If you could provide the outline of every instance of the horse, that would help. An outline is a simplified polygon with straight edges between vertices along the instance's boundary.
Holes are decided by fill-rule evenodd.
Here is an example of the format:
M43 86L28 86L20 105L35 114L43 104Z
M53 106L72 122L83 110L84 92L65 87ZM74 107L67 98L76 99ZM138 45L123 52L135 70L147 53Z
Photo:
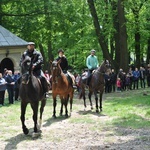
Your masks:
M101 65L95 70L94 71L92 74L92 75L88 88L88 96L90 103L91 109L92 111L93 107L91 99L92 94L94 93L96 105L96 110L97 114L99 111L99 107L101 112L102 110L102 98L104 90L105 84L104 75L108 70L110 67L110 62L108 60L104 60L106 61L103 61ZM87 87L86 82L87 79L83 79L81 76L79 84L80 90L80 94L79 96L80 98L83 97L84 102L84 106L86 109L86 105L85 88ZM99 91L99 101L100 105L98 107L98 98L97 94Z
M27 104L30 103L31 107L33 111L34 130L32 137L40 136L41 132L40 128L42 123L42 116L46 102L46 100L42 85L40 79L33 75L32 66L32 62L30 57L28 56L26 56L21 65L22 75L20 82L19 90L19 94L21 101L21 114L20 118L22 123L22 129L24 134L26 135L30 132L29 131L25 124L25 116ZM40 112L39 125L38 122L38 111L39 103L41 101Z
M73 100L74 90L73 86L71 82L71 80L69 80L69 78L67 74L64 74L60 66L60 61L56 62L58 61L54 60L51 65L52 77L52 89L53 105L53 117L56 118L56 105L57 105L56 101L56 97L59 95L61 102L60 116L62 116L63 112L63 106L65 106L65 116L68 117L68 111L67 107L69 99L70 99L70 116L72 111L72 106Z

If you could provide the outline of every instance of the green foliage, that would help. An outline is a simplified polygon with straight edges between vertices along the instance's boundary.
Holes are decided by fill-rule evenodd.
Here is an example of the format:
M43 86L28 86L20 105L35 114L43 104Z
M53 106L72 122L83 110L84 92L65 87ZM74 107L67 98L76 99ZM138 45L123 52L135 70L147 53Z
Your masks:
M88 55L90 50L93 48L97 50L97 55L100 61L102 60L103 56L102 50L98 43L97 37L96 36L92 18L89 9L88 5L86 0L81 0L80 2L75 0L60 0L62 1L54 0L31 0L33 1L25 0L2 0L0 3L1 4L0 11L0 20L2 25L20 37L27 41L35 41L38 50L41 43L44 50L44 58L47 62L51 59L57 57L57 51L59 48L63 48L67 57L69 61L70 66L74 69L80 71L85 67L85 60ZM127 3L125 0L125 8L127 23L128 45L129 51L133 52L135 51L134 44L135 46L134 35L136 30L136 26L138 23L139 27L141 36L141 55L144 53L146 56L147 44L147 40L150 34L149 31L149 11L150 0L140 0L136 1L130 0ZM117 12L111 8L113 7L112 2L117 5L117 1L95 1L95 6L97 13L103 36L104 36L109 48L109 52L111 52L110 45L116 31L113 24L113 16ZM139 19L136 23L135 16L132 10L136 10L139 9L138 16L139 14ZM142 7L140 7L142 3Z

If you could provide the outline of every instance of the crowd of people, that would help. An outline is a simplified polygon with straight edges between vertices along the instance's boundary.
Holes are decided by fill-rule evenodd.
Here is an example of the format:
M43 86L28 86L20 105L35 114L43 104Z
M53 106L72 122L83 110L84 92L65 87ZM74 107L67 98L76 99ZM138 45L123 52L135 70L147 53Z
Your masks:
M7 70L9 69L5 68L4 71L3 75L1 72L0 75L0 106L3 106L4 104L4 103L6 92L7 90L9 104L13 104L15 100L18 101L19 95L19 88L17 80L20 78L20 72L18 71L14 71L16 72L12 73L12 70Z
M124 72L123 69L120 68L118 73L115 73L114 69L111 70L111 72L105 74L105 93L116 92L114 91L120 92L128 90L133 90L141 88L150 87L150 66L149 64L146 68L142 66L138 69L138 68L133 66L129 68L129 70L128 72Z

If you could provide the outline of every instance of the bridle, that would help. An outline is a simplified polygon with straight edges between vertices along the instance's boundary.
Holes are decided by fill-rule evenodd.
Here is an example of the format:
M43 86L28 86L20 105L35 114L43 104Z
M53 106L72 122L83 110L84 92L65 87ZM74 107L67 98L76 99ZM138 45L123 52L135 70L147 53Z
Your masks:
M62 71L59 64L59 60L57 63L57 61L53 61L52 64L52 69L51 67L52 73L53 84L54 83L58 84L56 83L58 83L58 78L62 77L61 76ZM54 74L55 73L55 76L53 76ZM56 72L54 72L54 71L55 71Z
M95 73L96 71L99 75L100 74L104 75L108 67L109 69L110 65L108 60L107 60L105 60L98 69L96 69ZM105 68L102 72L101 69L101 68L104 66L106 68L106 70Z

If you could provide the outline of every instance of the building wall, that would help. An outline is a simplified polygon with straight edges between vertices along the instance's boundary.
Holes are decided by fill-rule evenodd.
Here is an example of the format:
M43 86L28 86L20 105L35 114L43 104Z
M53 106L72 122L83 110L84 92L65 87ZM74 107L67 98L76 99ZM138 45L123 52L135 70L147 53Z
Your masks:
M26 49L26 46L22 47L8 47L0 48L0 60L1 62L4 58L8 58L13 62L14 66L14 71L17 70L21 71L20 70L20 65L19 67L20 59L23 53Z

